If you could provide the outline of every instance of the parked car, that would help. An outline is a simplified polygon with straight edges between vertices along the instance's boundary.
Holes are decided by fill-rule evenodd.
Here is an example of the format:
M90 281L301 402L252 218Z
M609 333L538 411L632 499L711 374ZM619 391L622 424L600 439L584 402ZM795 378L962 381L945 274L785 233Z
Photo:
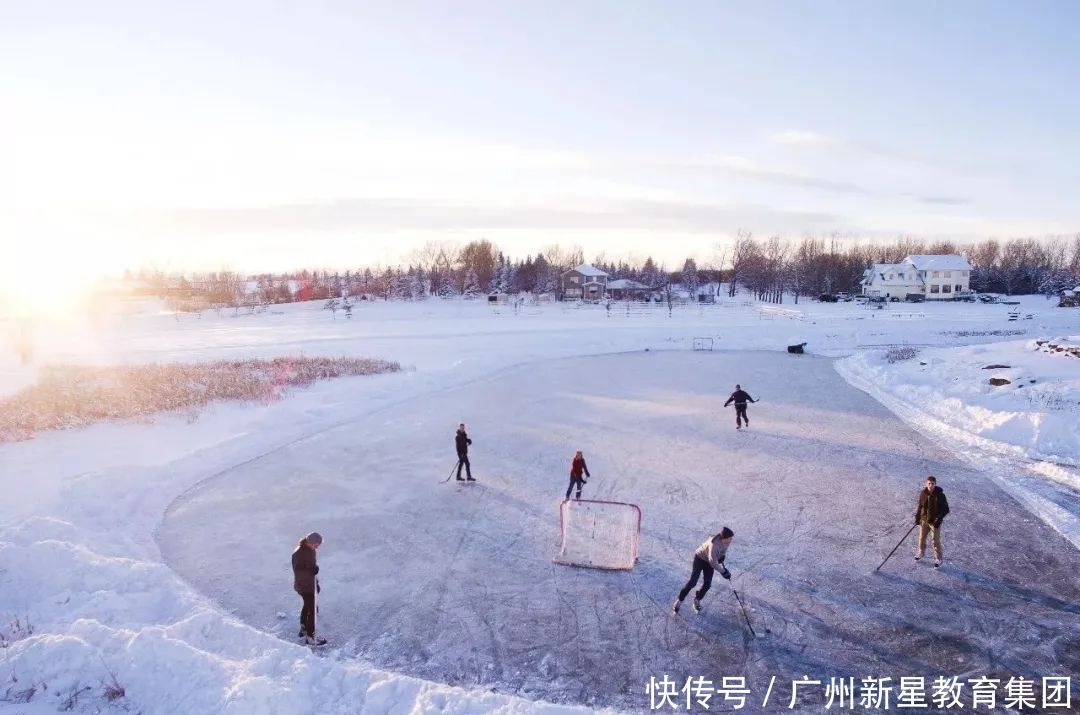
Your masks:
M849 302L853 300L851 294L846 292L839 292L834 295L838 301Z
M867 300L868 304L883 304L887 302L886 296L869 296Z
M823 294L818 297L819 302L826 302L835 303L839 300L837 297L831 294Z
M905 297L905 301L914 303L918 303L925 302L925 295L922 293L907 293Z
M998 296L991 294L979 294L978 297L979 302L986 303L998 303Z

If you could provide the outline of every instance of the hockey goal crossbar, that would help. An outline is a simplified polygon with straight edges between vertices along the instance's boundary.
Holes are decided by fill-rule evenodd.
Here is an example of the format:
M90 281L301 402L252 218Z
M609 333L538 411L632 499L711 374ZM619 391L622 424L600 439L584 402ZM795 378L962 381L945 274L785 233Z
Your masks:
M616 570L632 570L639 553L640 532L642 513L637 505L623 502L592 500L564 500L560 505L560 541L558 551L552 561L557 563L592 568Z

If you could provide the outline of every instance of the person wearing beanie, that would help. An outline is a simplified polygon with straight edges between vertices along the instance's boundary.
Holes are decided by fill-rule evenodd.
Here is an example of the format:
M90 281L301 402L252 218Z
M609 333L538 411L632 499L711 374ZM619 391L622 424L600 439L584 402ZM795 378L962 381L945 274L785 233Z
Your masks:
M299 541L298 545L292 555L292 567L294 575L294 590L301 596L303 604L300 614L301 629L299 635L309 645L324 645L327 641L316 636L316 594L321 591L317 577L319 570L316 558L316 552L323 542L322 536L317 532L312 532Z
M476 481L471 474L471 467L468 456L468 447L472 444L472 440L468 437L464 423L460 423L455 435L455 445L458 458L456 481ZM462 478L461 474L463 466L466 470L467 480Z
M730 580L731 574L724 565L727 550L735 533L725 525L722 530L702 543L697 549L693 559L691 576L680 592L672 607L673 615L678 613L682 602L698 582L699 576L703 576L703 582L701 588L696 592L693 602L694 613L699 613L701 609L701 601L710 588L714 571L719 571L723 578Z
M570 471L570 482L564 498L569 501L572 492L576 486L576 499L581 500L582 487L586 482L582 474L591 478L582 451L578 450L572 459Z
M748 428L749 424L747 413L747 402L756 402L749 394L742 390L740 385L736 384L735 390L724 404L724 408L733 403L735 404L737 429L741 429L743 421Z
M918 562L925 555L927 535L930 534L935 557L934 568L940 567L943 557L940 529L943 519L949 512L949 505L943 490L938 487L935 476L931 475L926 478L925 488L921 489L918 496L915 523L919 526L918 549L914 558Z

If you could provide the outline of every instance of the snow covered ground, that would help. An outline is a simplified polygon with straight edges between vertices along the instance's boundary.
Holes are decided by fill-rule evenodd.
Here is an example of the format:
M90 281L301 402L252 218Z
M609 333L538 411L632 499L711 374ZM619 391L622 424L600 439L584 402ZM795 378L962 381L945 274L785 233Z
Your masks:
M853 304L760 305L739 298L717 306L651 310L550 305L514 309L466 302L362 305L350 321L303 303L257 315L186 317L143 315L120 322L37 329L35 359L97 363L343 354L399 360L405 373L322 383L271 406L217 405L193 423L167 415L149 424L105 424L0 446L0 468L10 486L0 510L0 619L30 620L34 634L0 626L15 642L4 650L4 712L52 711L80 687L79 708L125 707L146 712L563 712L578 707L644 710L648 675L747 675L752 689L778 677L889 674L1077 674L1080 555L1066 538L1079 510L1069 480L1054 471L1078 464L1075 442L1047 430L1015 447L1032 472L1023 483L1003 481L1001 455L978 439L1004 440L969 418L985 405L944 385L979 346L1077 333L1075 313L1029 297L1021 307L1032 318L1009 323L1004 306L936 305L868 310ZM596 476L586 491L637 502L645 512L641 561L630 574L600 573L551 565L566 464L574 448L584 449ZM687 572L690 552L719 519L737 529L731 568L763 637L749 640L726 584L718 579L704 614L673 619L664 611ZM323 623L336 648L319 658L289 642L296 615L286 559L298 535L314 527L325 533ZM955 505L946 530L946 568L915 568L905 553L877 576L871 572L906 528L921 476L935 472ZM460 419L471 426L479 484L472 492L439 483L453 460L450 438ZM915 383L913 373L887 373L874 355L895 344L918 346L947 365ZM765 401L751 409L753 432L736 433L718 408L736 380ZM965 407L943 415L901 384L926 384ZM0 365L0 395L34 378L7 355ZM855 356L840 371L919 431L841 380L822 356ZM1078 368L1031 371L1041 381L1075 382ZM113 672L126 695L110 705L101 695ZM711 338L717 353L691 353L695 338ZM783 347L804 340L812 356L788 356ZM36 687L29 705L9 702ZM918 359L887 369L916 370Z

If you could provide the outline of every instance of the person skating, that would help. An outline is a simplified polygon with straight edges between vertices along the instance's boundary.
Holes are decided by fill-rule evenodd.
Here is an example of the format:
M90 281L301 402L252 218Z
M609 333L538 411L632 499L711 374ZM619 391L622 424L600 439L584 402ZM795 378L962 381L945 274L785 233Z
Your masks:
M576 484L576 498L580 500L582 491L582 487L586 482L583 476L591 477L584 458L582 451L578 450L572 459L570 471L570 481L565 495L565 499L569 499Z
M301 596L303 603L300 615L301 626L299 636L304 639L306 644L318 646L325 645L327 641L316 636L316 596L321 590L317 577L319 570L315 553L324 540L318 532L312 532L300 540L292 556L292 567L294 575L294 590Z
M701 601L710 588L714 571L719 571L723 578L730 580L731 574L724 565L727 550L735 533L731 529L725 526L722 530L702 543L697 549L693 558L691 575L672 605L672 613L677 614L683 601L698 582L699 577L703 576L703 582L701 587L695 594L693 605L695 613L701 612Z
M940 567L943 557L940 529L944 518L949 512L949 505L943 490L937 486L935 477L931 475L926 478L925 488L921 489L918 496L915 523L919 526L918 549L914 558L917 562L925 556L927 534L930 535L935 556L934 567Z
M456 480L461 481L476 481L471 474L471 467L468 456L468 448L473 442L467 435L464 423L460 423L455 436L455 443L458 459ZM463 479L461 475L462 467L466 469L467 479Z
M741 429L743 421L748 428L749 424L747 413L747 402L756 402L749 394L742 390L738 383L735 390L724 404L724 408L734 402L736 413L736 417L737 429Z

